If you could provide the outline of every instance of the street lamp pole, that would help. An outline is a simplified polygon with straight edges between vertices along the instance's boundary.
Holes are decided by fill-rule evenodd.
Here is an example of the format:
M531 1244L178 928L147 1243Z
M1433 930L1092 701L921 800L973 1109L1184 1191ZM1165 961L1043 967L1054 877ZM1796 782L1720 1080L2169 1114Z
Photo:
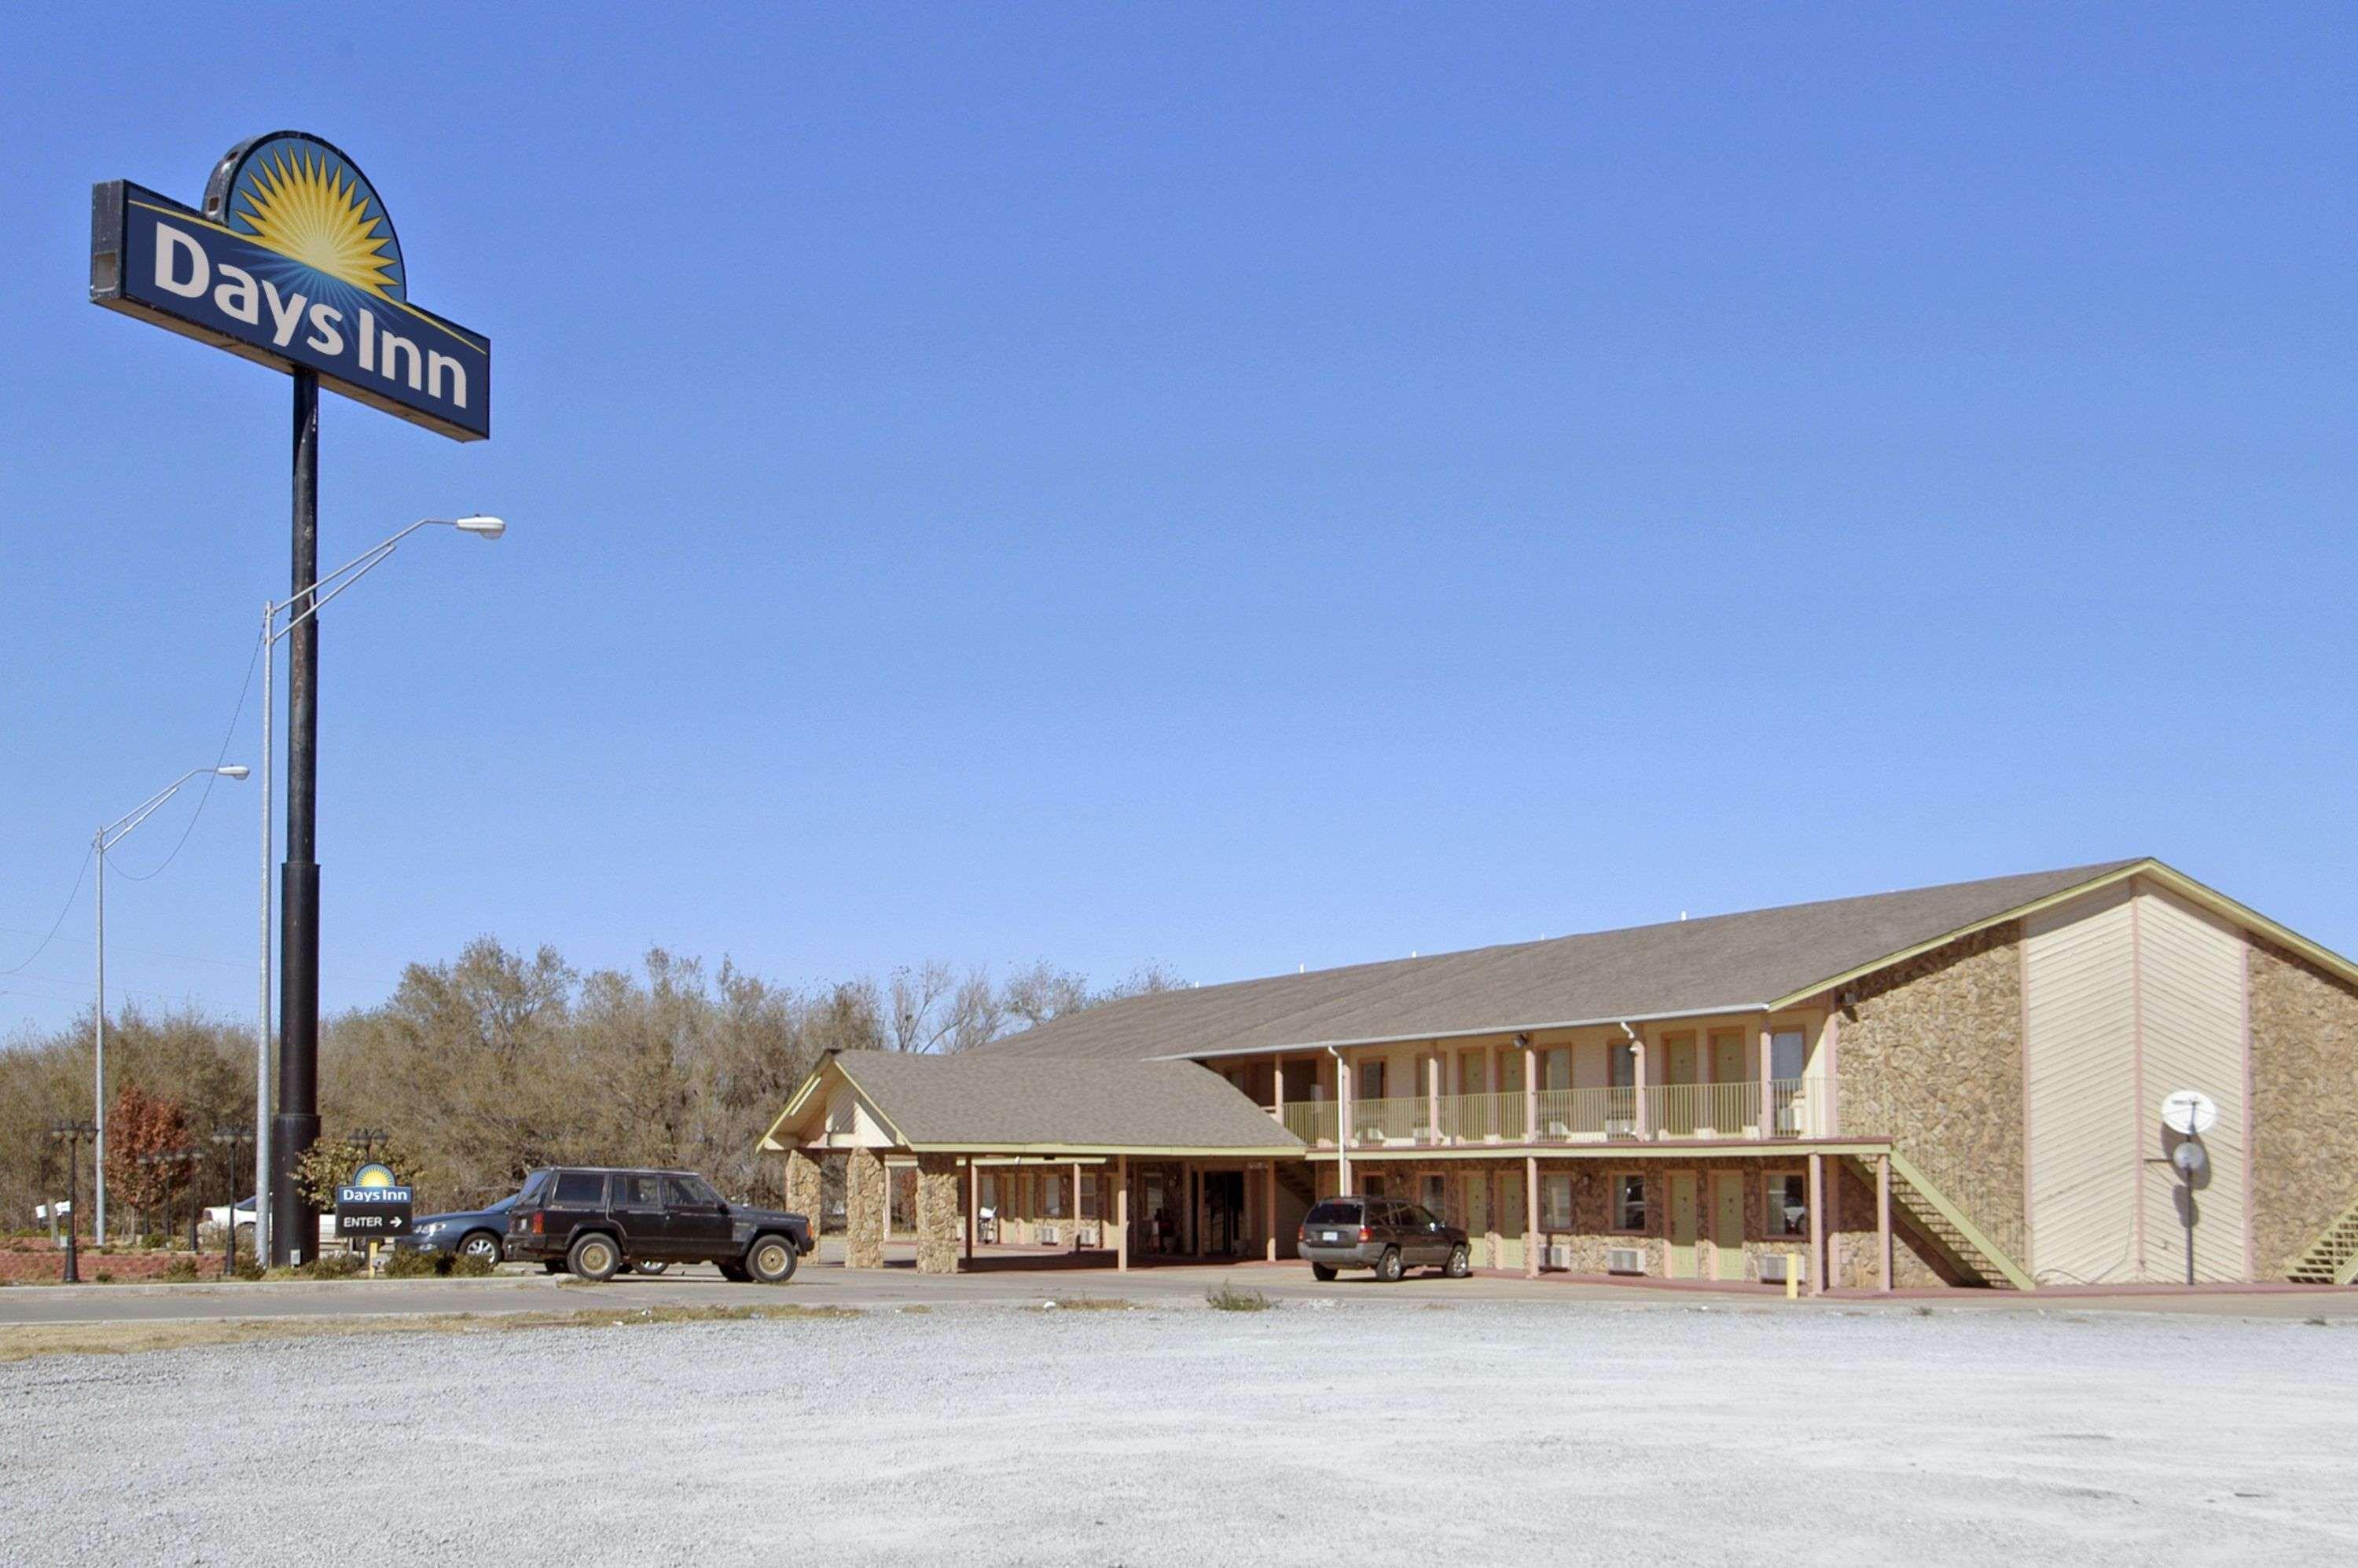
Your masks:
M317 615L321 609L393 554L401 540L421 528L442 524L491 540L504 534L504 521L485 515L419 519L324 578L316 577L316 389L298 376L295 430L296 503L292 595L265 607L261 629L264 687L259 995L256 1049L255 1169L255 1249L276 1263L289 1262L298 1239L311 1236L309 1207L294 1183L294 1164L317 1138L319 868L316 862ZM280 997L277 1113L271 1109L272 852L274 840L270 777L275 754L270 730L276 643L289 639L287 846L282 867L285 965Z
M95 1242L103 1247L106 1234L105 1143L106 1109L105 1047L106 1044L104 882L107 852L193 779L211 773L242 781L250 772L244 764L190 769L124 817L101 827L94 835L92 853L95 860L96 951L94 1039L95 1134Z
M49 1130L52 1139L66 1143L68 1150L69 1182L67 1245L62 1283L79 1283L78 1253L79 1206L77 1188L80 1145L82 1140L95 1137L95 1125L86 1122L59 1121L52 1124Z

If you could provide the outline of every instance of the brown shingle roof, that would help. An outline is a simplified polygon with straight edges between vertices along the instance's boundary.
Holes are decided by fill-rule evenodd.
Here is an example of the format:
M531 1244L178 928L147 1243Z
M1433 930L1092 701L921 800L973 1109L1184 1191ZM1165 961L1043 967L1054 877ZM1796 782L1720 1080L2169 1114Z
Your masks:
M1143 995L1067 1015L981 1048L991 1062L1024 1056L1123 1060L1426 1037L1760 1007L2032 903L2145 862L2127 860Z
M1259 1151L1298 1150L1301 1142L1227 1079L1191 1062L1033 1060L969 1053L942 1056L862 1051L839 1054L834 1063L911 1147L1045 1148L1098 1152L1160 1149Z

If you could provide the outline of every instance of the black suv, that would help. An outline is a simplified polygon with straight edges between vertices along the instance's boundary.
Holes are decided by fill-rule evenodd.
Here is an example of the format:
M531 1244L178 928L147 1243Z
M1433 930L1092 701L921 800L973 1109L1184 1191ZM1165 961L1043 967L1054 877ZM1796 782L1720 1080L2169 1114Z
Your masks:
M1298 1232L1298 1254L1310 1262L1314 1278L1331 1281L1340 1268L1370 1268L1381 1281L1398 1281L1406 1267L1438 1267L1450 1278L1466 1278L1470 1271L1470 1240L1466 1231L1444 1224L1416 1205L1380 1197L1347 1195L1320 1201L1308 1211Z
M509 1209L505 1253L510 1260L538 1260L552 1272L564 1268L581 1279L602 1282L627 1266L655 1263L712 1262L731 1281L784 1283L817 1243L806 1216L728 1204L697 1173L674 1171L565 1167L534 1171Z

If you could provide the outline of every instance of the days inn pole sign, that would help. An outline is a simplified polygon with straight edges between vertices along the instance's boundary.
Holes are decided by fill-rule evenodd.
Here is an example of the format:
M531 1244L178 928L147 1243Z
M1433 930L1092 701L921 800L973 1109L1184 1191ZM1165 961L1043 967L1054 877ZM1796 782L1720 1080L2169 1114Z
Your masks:
M405 259L390 216L365 175L336 146L303 132L279 131L246 141L222 157L208 181L202 211L192 211L128 180L107 181L93 187L91 298L97 303L291 373L308 371L336 392L461 441L482 439L490 434L490 341L411 303Z
M299 1160L317 1139L320 867L316 859L319 656L319 395L322 386L460 442L490 436L490 341L417 306L409 297L410 275L389 213L369 180L342 151L309 133L277 130L234 146L214 168L199 211L125 180L93 187L90 297L93 302L272 367L291 376L291 594L265 611L264 656L280 637L287 643L286 837L278 880L279 1014L276 1105L267 1141L257 1140L257 1192L268 1200L257 1213L273 1262L293 1262L312 1237L312 1201L295 1180Z

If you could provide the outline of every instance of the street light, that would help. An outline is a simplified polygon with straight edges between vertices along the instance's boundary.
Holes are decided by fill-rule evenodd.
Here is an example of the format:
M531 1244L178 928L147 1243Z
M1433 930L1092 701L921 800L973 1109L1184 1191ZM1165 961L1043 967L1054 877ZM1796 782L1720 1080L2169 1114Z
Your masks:
M96 1129L92 1123L78 1121L52 1122L48 1130L52 1140L68 1144L69 1185L67 1245L62 1283L79 1283L77 1235L79 1225L78 1190L77 1185L80 1144L83 1140L95 1138Z
M95 1172L96 1203L94 1238L102 1247L105 1241L106 1195L104 1173L106 1101L104 1060L106 1022L104 994L105 964L104 882L107 852L193 779L210 774L243 781L250 771L243 764L191 769L124 816L99 828L92 842L96 868L96 1005L94 1029L96 1114L95 1128L96 1167Z
M284 1162L287 1169L317 1133L317 888L315 849L316 643L307 640L295 647L290 694L289 815L287 868L294 880L287 914L291 939L282 1019L281 1098L290 1122ZM257 1257L291 1260L273 1231L273 1121L270 1077L274 817L271 795L271 709L276 643L314 621L319 611L393 554L401 541L423 527L443 525L492 541L507 531L503 519L481 514L458 517L419 519L286 600L266 603L261 625L263 767L255 1119L255 1245Z

